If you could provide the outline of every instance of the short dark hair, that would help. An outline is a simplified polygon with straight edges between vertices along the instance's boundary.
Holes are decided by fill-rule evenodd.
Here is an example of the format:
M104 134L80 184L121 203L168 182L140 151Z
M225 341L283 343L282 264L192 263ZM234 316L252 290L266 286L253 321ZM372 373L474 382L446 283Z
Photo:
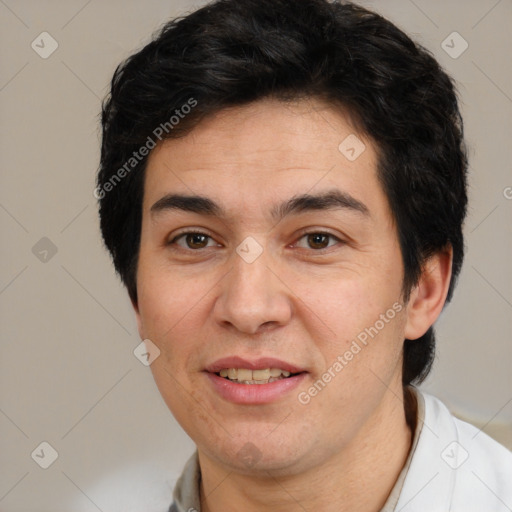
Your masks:
M246 104L268 97L289 101L305 98L319 98L348 111L360 130L374 141L378 154L378 175L396 223L404 267L403 295L406 302L413 286L417 283L427 257L450 246L453 250L452 276L447 301L451 298L462 263L464 250L462 228L467 206L466 180L467 162L462 123L453 82L427 50L415 43L390 21L353 3L322 0L217 0L188 15L168 22L150 43L120 64L114 73L110 93L103 103L101 159L95 194L99 200L101 232L116 268L133 302L137 302L136 276L140 239L146 156L141 157L141 147L151 148L156 139L179 137L189 132L205 117L228 107ZM432 326L420 339L404 341L403 384L420 383L429 372L434 358L435 342L434 331ZM184 105L191 107L184 116Z

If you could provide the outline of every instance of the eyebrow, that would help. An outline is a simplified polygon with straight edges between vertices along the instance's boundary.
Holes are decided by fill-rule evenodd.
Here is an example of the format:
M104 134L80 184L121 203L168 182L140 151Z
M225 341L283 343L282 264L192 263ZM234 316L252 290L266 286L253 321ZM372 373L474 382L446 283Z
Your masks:
M370 218L370 212L366 205L349 194L336 189L329 191L313 195L309 194L297 195L282 203L273 207L270 212L271 217L276 221L281 221L284 217L309 211L319 211L343 209L359 213ZM226 211L218 204L209 197L194 195L167 194L153 204L150 210L152 215L171 210L179 210L207 216L223 218L227 217Z

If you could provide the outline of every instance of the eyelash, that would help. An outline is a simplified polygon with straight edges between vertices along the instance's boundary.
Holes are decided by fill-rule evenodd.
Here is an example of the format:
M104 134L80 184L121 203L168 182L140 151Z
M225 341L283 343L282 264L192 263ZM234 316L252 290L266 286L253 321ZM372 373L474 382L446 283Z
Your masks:
M167 246L176 245L176 241L188 235L201 235L213 240L213 237L212 237L206 233L198 231L186 231L181 233L180 233L168 242ZM321 235L329 237L335 240L339 243L343 244L345 243L343 240L328 232L318 231L311 231L302 233L298 239L299 240L310 235ZM178 246L180 250L194 252L199 252L204 249L207 249L207 247L199 249L195 249L185 248ZM328 246L321 249L312 249L313 252L320 253L327 250L332 248L334 246Z

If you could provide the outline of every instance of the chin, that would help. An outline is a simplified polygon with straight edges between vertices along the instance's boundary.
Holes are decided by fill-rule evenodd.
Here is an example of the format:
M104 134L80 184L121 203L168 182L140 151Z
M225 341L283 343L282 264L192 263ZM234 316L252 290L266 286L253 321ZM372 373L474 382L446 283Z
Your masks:
M294 442L286 435L284 440L281 436L277 436L273 439L269 429L265 434L257 436L239 436L235 439L230 438L219 451L218 445L208 451L220 462L240 474L268 476L269 471L275 476L282 475L290 475L298 471L301 461L306 455L298 450L304 450L304 441Z

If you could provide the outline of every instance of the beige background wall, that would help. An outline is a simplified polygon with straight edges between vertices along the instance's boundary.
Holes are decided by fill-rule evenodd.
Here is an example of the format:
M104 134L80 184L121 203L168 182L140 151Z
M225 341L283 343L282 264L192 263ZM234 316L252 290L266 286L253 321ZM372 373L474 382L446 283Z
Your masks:
M70 0L0 0L0 161L1 165L0 224L2 234L0 280L1 335L0 384L0 511L165 511L171 500L171 489L193 447L162 402L150 373L132 354L139 341L129 302L100 243L93 187L99 154L98 111L116 63L141 46L164 21L201 3L173 0ZM459 83L471 157L471 207L466 228L468 252L455 298L438 323L439 348L435 370L424 387L444 400L452 410L484 426L486 430L509 444L512 420L512 231L512 181L511 164L512 72L510 59L512 10L511 0L390 0L361 2L382 12L431 50ZM44 440L57 450L58 459L45 471L30 456ZM456 30L470 46L457 59L448 55L440 44ZM44 60L30 45L34 41L40 54L51 50L51 39L36 38L45 30L58 44L57 50ZM455 38L450 51L454 55L462 49L463 40Z

